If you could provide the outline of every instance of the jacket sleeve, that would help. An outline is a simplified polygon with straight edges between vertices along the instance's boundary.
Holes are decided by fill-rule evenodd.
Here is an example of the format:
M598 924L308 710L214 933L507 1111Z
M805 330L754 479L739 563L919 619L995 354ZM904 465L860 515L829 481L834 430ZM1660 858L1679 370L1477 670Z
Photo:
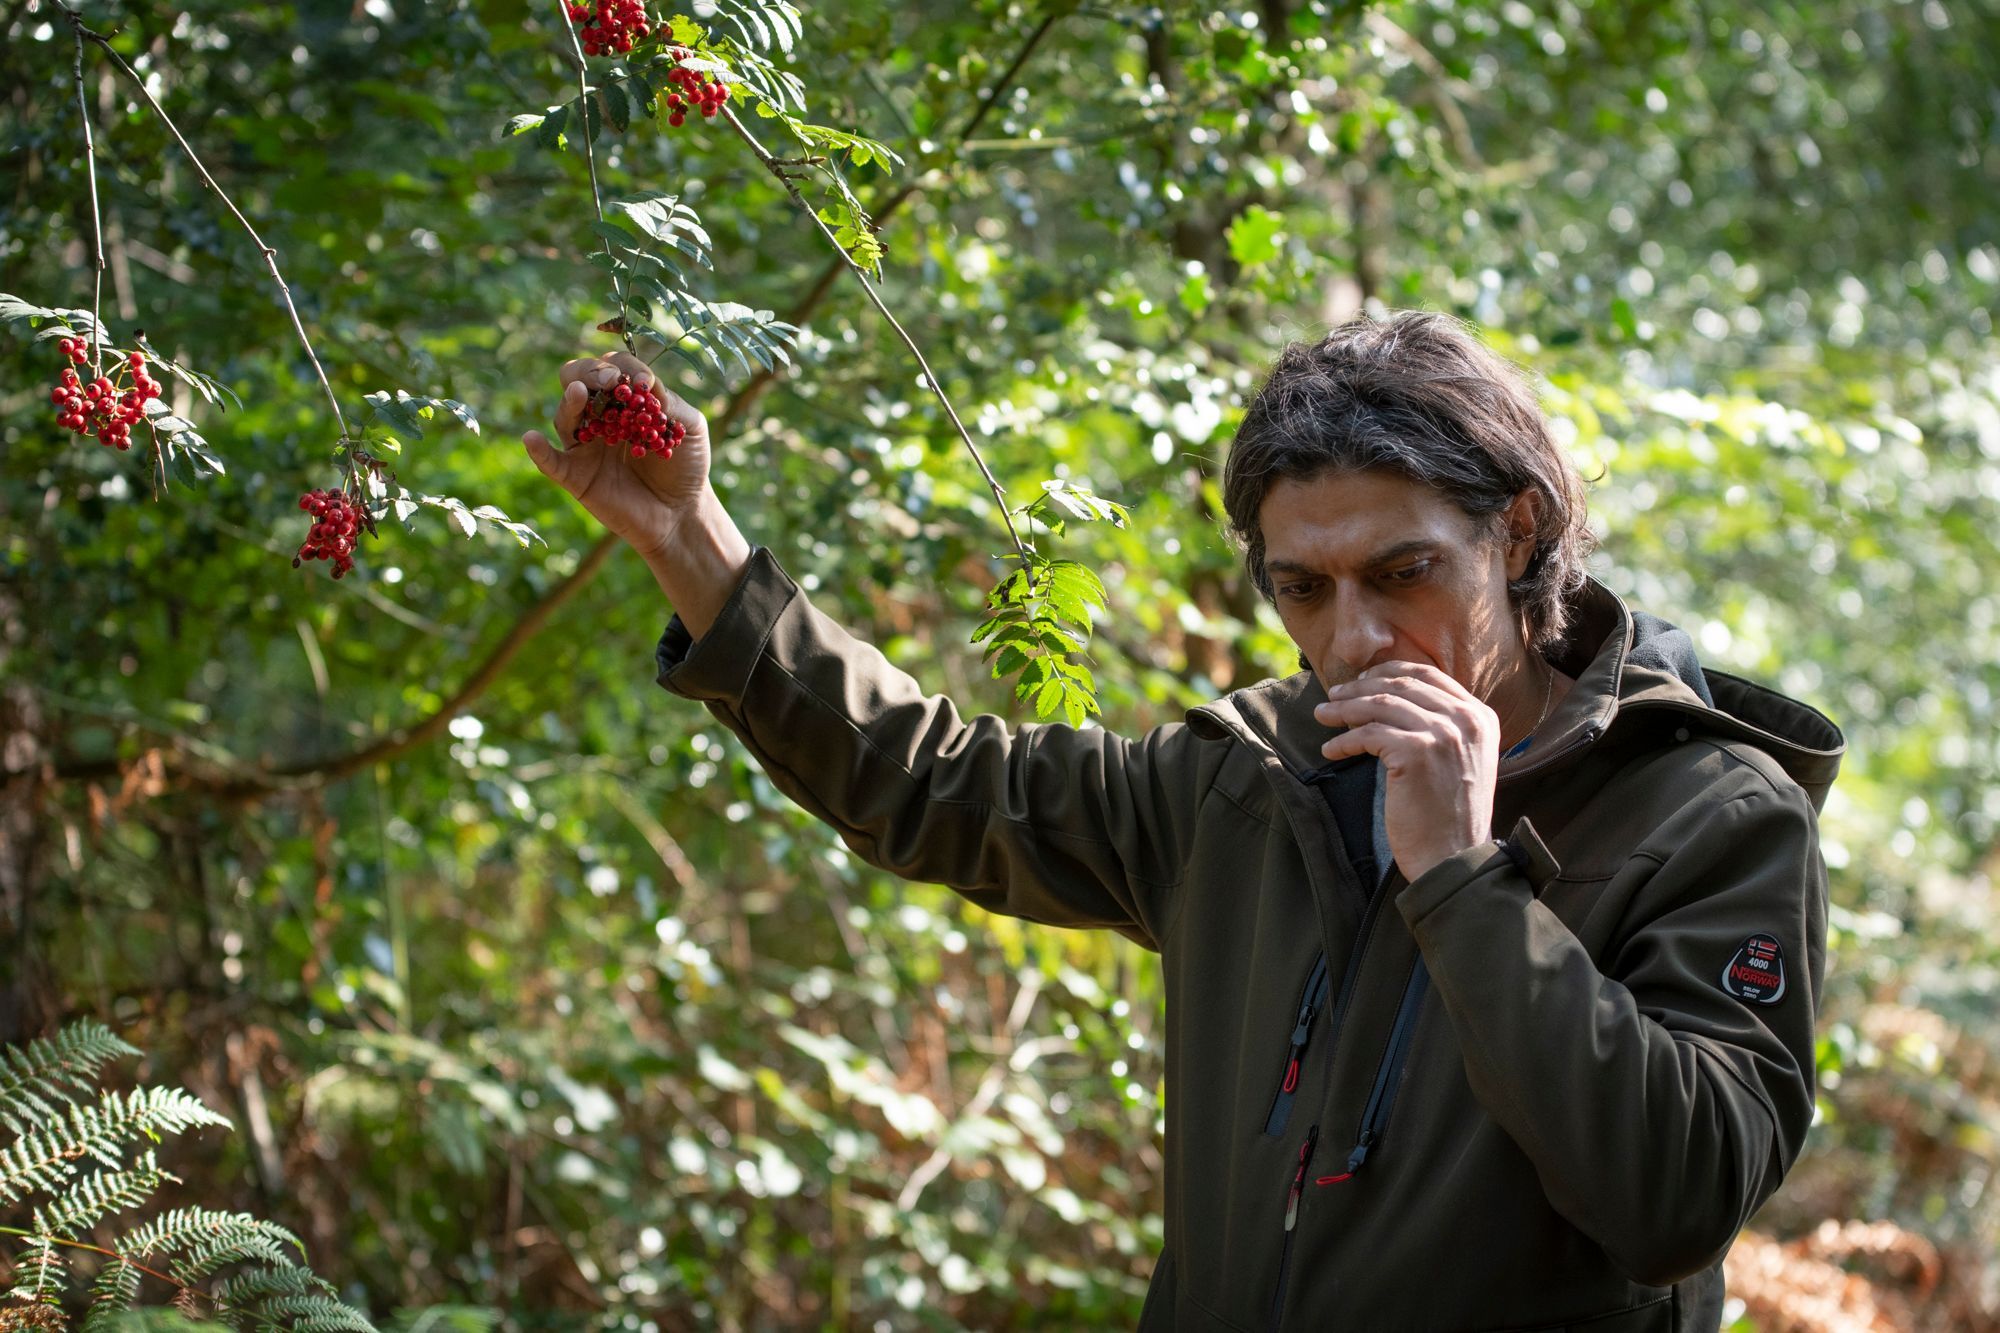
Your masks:
M1743 765L1652 834L1624 872L1644 875L1603 967L1542 901L1507 849L1492 840L1448 858L1401 891L1398 899L1462 1046L1469 1083L1482 1104L1530 1158L1552 1205L1595 1241L1635 1282L1664 1287L1714 1264L1797 1159L1815 1112L1815 1022L1825 970L1826 882L1814 811L1805 793ZM1738 999L1723 988L1723 971L1749 936L1760 932L1779 939L1788 987L1773 1004Z
M753 546L749 566L709 632L696 643L676 613L657 644L657 683L672 693L701 702L743 742L779 790L827 824L866 862L903 877L947 885L987 911L1060 926L1110 928L1159 952L1171 926L1198 807L1213 779L1220 746L1197 739L1182 721L1166 724L1133 741L1100 729L1026 723L1013 730L996 714L962 719L950 699L934 694L812 606L766 546Z

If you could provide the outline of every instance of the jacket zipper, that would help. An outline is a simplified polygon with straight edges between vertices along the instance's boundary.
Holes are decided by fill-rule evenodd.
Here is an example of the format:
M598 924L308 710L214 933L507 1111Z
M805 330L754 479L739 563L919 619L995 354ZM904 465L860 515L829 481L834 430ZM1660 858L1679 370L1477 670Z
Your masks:
M1306 1176L1320 1127L1314 1123L1302 1144L1288 1189L1284 1223L1284 1238L1279 1271L1269 1317L1269 1326L1273 1333L1278 1330L1288 1274L1289 1261L1293 1246L1298 1209Z
M1396 1099L1401 1072L1428 986L1428 973L1420 953L1414 961L1363 1115L1356 1142L1341 1173L1318 1177L1315 1183L1322 1186L1350 1179L1364 1164L1372 1147L1379 1142ZM1317 955L1304 990L1281 1086L1266 1123L1266 1134L1281 1135L1296 1094L1300 1058L1327 983L1324 951ZM1302 1193L1319 1131L1315 1122L1303 1142L1288 1186L1280 1264L1268 1320L1270 1333L1278 1333ZM1372 887L1329 1021L1331 1042L1337 1038L1356 983L1360 962L1381 903L1390 895L1382 891L1386 879ZM1574 741L1510 777L1545 768L1595 740L1601 729L1593 723ZM1330 769L1317 769L1297 776L1308 787L1332 774Z
M1316 959L1305 989L1287 1063L1265 1130L1267 1135L1281 1135L1296 1090L1298 1059L1324 996L1314 1003L1316 992L1326 990L1325 958L1323 950ZM1363 954L1382 903L1390 896L1384 889L1388 880L1383 876L1371 890L1341 978L1340 988L1329 1018L1329 1043L1336 1041L1356 983ZM1342 766L1369 756L1354 756L1330 766L1298 775L1303 785L1312 786Z
M1326 1001L1329 985L1325 952L1321 951L1316 957L1305 986L1290 1042L1287 1062L1264 1129L1265 1135L1282 1136L1295 1100L1302 1056L1315 1017Z
M1372 1147L1379 1142L1388 1122L1400 1084L1400 1076L1428 987L1428 973L1420 953L1414 961L1392 1028L1390 1039L1378 1068L1364 1112L1355 1144L1341 1173L1317 1178L1316 1185L1327 1185L1351 1178L1364 1164Z

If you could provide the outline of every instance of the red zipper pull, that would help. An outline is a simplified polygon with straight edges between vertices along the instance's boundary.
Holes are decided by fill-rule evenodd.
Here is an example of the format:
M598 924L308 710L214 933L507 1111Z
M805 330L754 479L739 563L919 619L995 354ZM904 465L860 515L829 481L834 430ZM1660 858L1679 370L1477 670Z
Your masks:
M1294 1229L1299 1201L1307 1171L1308 1161L1317 1136L1318 1128L1316 1124L1310 1129L1306 1140L1302 1143L1294 1176L1289 1188L1284 1228L1287 1233Z
M1281 1090L1288 1093L1294 1091L1297 1083L1299 1068L1299 1061L1297 1056L1293 1056L1289 1063L1284 1081Z

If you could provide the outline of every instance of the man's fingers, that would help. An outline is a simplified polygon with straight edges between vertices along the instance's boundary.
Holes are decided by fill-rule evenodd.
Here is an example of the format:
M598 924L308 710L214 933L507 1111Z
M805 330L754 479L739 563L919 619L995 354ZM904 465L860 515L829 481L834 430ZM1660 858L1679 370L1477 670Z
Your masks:
M554 422L559 437L566 447L575 445L575 429L588 401L589 395L582 380L567 383L555 413Z
M1327 725L1343 725L1350 728L1373 722L1383 722L1414 733L1430 730L1436 723L1436 716L1417 702L1396 695L1378 694L1343 699L1315 705L1315 720Z
M633 384L643 389L650 389L654 384L656 378L649 366L634 354L624 351L615 351L606 355L602 360L611 365L615 371L629 377Z
M661 382L643 360L628 352L616 351L604 358L630 377L635 384L652 391L661 402L668 417L678 421L691 431L706 429L706 419L698 410Z
M587 390L597 388L609 388L617 382L620 370L612 364L608 357L587 357L569 360L561 368L559 378L565 388L572 383L582 383Z
M1365 699L1392 698L1407 700L1427 710L1451 713L1461 708L1466 700L1460 695L1446 690L1414 675L1398 677L1364 677L1332 687L1328 692L1328 702L1335 703Z
M1426 739L1423 735L1406 731L1381 722L1371 722L1336 733L1320 746L1320 752L1327 761L1332 762L1362 753L1371 753L1387 761L1394 755L1414 752L1407 749L1412 743L1419 743Z
M1327 692L1330 702L1386 696L1406 699L1428 710L1454 716L1471 713L1479 701L1449 676L1435 669L1410 666L1391 672L1386 664L1349 681L1333 686Z
M1400 677L1424 683L1460 698L1473 697L1457 679L1431 664L1406 661L1383 662L1361 673L1357 679L1361 681Z
M542 432L530 429L522 437L527 452L543 474L568 489L567 476L571 460L566 454L558 452Z

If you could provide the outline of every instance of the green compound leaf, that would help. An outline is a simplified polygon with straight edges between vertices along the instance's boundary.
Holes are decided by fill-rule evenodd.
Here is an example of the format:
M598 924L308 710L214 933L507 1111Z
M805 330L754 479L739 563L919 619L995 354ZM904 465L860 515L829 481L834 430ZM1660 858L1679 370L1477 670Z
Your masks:
M630 123L631 113L630 100L622 82L615 80L606 84L600 91L604 115L617 132L624 132Z
M550 108L536 128L536 141L542 147L553 150L560 150L565 147L567 140L564 132L570 119L570 105L564 104Z
M1017 645L1009 644L1001 648L994 660L990 675L996 679L1022 669L1028 665L1031 656Z

